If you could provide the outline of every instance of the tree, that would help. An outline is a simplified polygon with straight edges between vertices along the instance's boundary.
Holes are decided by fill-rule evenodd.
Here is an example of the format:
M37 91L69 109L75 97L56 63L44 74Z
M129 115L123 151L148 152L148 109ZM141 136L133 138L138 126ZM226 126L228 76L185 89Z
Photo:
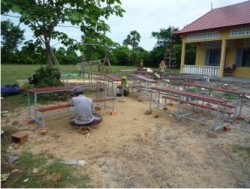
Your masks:
M67 64L66 53L66 49L65 51L64 47L60 47L56 52L55 50L55 54L59 63L62 64Z
M16 52L14 56L15 61L11 62L13 63L22 64L45 64L45 57L43 56L44 52L44 49L41 49L37 48L37 50L32 42L33 41L29 41L25 42L20 51Z
M133 30L133 32L132 30L128 36L127 34L127 38L123 41L123 45L128 46L128 45L132 46L132 50L133 50L139 46L139 44L141 37L139 33L137 31Z
M74 48L70 47L69 46L66 52L66 56L67 64L75 64L80 62L81 61L79 57L78 59L77 53L76 53Z
M22 30L19 28L19 24L18 26L14 26L14 24L8 20L6 21L1 21L1 33L2 39L1 43L2 45L1 49L2 53L2 60L3 62L7 62L12 61L11 58L12 56L13 58L13 54L18 51L18 46L23 43L24 37L24 30Z
M114 14L117 16L123 16L124 11L119 5L121 4L120 0L99 0L95 1L83 0L27 0L23 1L17 0L2 0L2 8L1 13L11 11L15 13L19 13L21 15L20 22L25 24L33 31L38 43L45 46L46 61L47 65L51 66L53 65L52 52L50 44L51 39L56 39L62 42L66 46L72 46L77 49L77 42L74 40L68 37L66 33L62 32L56 31L56 26L66 23L70 23L74 26L80 27L81 32L85 35L89 37L93 37L93 36L97 38L102 35L105 35L105 32L109 30L109 26L105 23L104 19L108 19L108 17Z
M155 37L157 40L157 42L151 54L151 60L153 60L155 62L160 62L164 57L164 52L168 49L165 49L170 47L176 50L175 46L178 44L182 45L181 44L181 40L180 36L177 36L173 35L173 32L177 30L177 28L169 26L168 29L160 29L160 32L152 32L152 37ZM177 59L177 63L178 62L180 54L176 55Z

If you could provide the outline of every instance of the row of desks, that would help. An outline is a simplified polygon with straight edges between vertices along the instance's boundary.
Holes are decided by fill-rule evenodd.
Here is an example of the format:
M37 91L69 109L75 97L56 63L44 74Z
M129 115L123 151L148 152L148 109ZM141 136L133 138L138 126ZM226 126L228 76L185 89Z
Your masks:
M238 102L238 99L241 100L236 104L236 108L238 116L241 116L242 107L243 103L244 95L245 93L243 91L239 91L235 90L224 89L221 87L215 87L207 85L204 85L192 83L181 83L184 85L184 89L186 89L186 87L194 87L201 88L205 89L209 91L208 95L211 95L212 91L217 91L226 93L236 95L238 96L238 98L236 101Z
M185 117L186 118L191 119L195 119L190 115L193 113L186 111L183 112L179 111L184 109L181 106L182 102L186 102L186 106L189 104L188 99L194 98L197 101L201 101L205 102L212 103L215 105L216 111L217 112L214 118L214 123L210 126L212 126L214 130L216 130L226 125L224 121L225 119L225 115L226 107L228 100L216 97L205 95L195 93L187 91L184 91L176 89L160 86L154 86L156 87L151 87L151 91L150 100L149 110L152 110L153 94L153 93L157 93L158 97L159 98L160 98L160 94L168 94L173 96L177 96L177 102L178 100L177 107L178 105L176 114L177 118ZM157 102L157 108L159 108L159 102ZM225 110L221 110L221 107L225 108L223 109Z

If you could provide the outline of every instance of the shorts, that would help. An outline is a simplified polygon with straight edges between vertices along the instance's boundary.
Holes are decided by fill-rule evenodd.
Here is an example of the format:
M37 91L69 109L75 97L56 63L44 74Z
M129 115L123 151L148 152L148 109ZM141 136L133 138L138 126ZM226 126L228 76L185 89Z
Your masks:
M83 124L79 124L75 123L75 117L71 117L69 120L70 125L75 126L86 126L86 127L98 124L101 122L102 122L103 119L101 115L97 113L93 113L93 114L95 117L93 121L89 123Z

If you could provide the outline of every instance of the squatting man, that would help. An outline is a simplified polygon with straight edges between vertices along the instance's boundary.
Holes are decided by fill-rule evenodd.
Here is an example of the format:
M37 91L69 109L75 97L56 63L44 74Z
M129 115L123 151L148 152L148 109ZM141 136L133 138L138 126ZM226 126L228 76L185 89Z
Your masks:
M88 129L89 131L93 131L92 130L91 126L94 125L99 124L103 119L101 115L93 111L94 106L93 104L93 100L83 95L83 88L79 86L73 89L73 92L75 96L74 98L73 96L69 103L74 107L75 116L70 118L69 121L69 123L73 126L78 126L79 128L79 132L80 132L84 129Z

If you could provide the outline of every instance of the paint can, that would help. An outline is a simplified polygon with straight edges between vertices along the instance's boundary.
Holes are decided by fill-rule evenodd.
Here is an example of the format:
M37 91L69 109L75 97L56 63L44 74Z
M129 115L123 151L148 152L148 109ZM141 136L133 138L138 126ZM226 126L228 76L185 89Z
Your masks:
M26 83L20 83L19 86L20 87L22 91L26 90Z

